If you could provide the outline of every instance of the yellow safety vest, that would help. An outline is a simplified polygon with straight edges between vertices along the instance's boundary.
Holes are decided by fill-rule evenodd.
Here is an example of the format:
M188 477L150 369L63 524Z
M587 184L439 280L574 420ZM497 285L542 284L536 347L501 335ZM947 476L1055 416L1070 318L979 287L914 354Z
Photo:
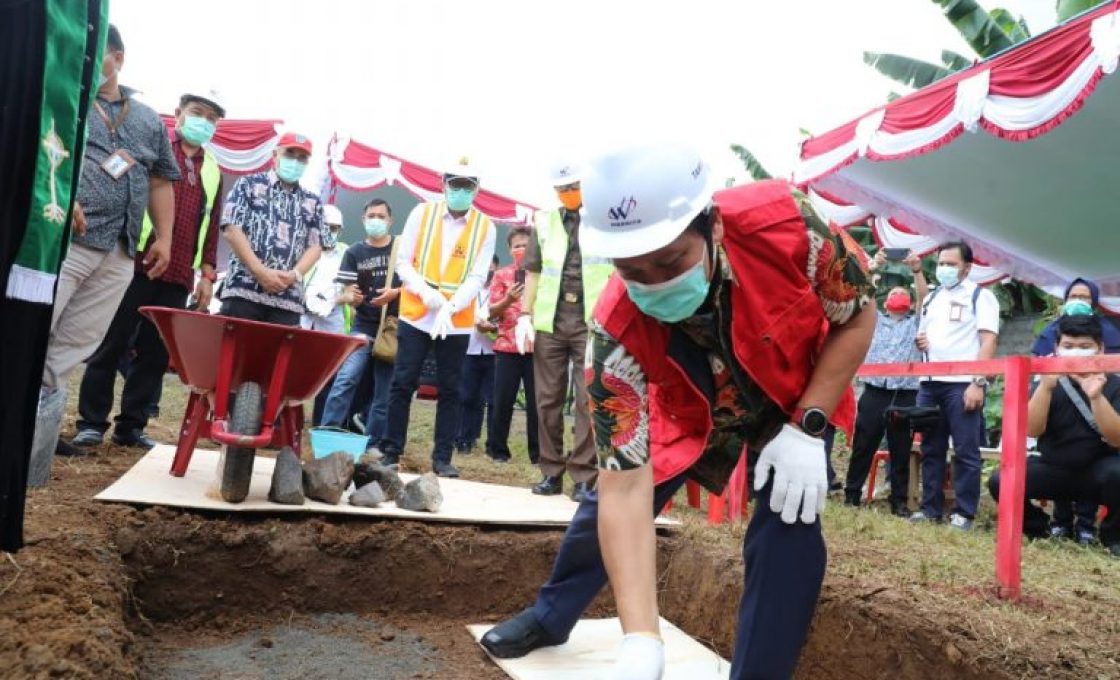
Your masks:
M420 223L420 227L412 257L412 265L424 278L427 283L435 288L448 299L453 296L473 268L491 225L490 219L472 207L467 211L466 224L445 267L441 272L443 219L447 211L446 201L425 203ZM426 315L427 309L421 298L403 287L400 298L400 313L403 318L415 321ZM459 329L474 328L474 304L469 304L452 317L453 326Z
M197 269L201 267L204 247L213 207L218 198L221 181L221 171L217 162L209 152L203 150L204 161L200 176L205 197L202 219L196 246L196 254L191 267ZM138 244L138 249L143 250L153 229L150 212L146 211Z
M535 228L542 258L542 269L538 282L533 311L534 326L537 331L551 333L560 295L564 264L568 249L568 236L559 209L537 211L535 218ZM589 321L597 301L614 270L609 260L583 252L581 256L584 313L585 321Z

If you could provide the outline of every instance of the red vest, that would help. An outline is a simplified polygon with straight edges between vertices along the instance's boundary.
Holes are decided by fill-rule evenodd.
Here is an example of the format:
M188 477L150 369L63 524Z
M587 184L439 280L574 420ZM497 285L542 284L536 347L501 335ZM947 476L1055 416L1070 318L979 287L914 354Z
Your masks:
M719 191L713 196L722 216L724 231L723 244L735 282L731 295L733 352L740 365L765 393L788 413L793 412L809 381L816 358L830 328L821 303L806 273L809 248L807 229L787 183L773 179ZM710 404L677 363L668 358L669 327L641 312L629 298L623 281L614 274L595 308L594 318L636 359L646 374L648 388L649 434L655 482L663 482L689 469L702 454L712 426ZM855 411L853 392L848 389L830 420L850 435Z

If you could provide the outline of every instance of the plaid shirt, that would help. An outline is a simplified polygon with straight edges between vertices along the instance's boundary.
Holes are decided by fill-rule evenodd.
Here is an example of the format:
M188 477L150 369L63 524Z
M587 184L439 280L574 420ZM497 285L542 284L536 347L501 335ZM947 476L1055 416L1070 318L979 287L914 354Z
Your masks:
M174 183L174 204L175 216L173 236L170 251L170 264L159 280L180 285L190 291L194 288L194 261L197 250L198 235L207 201L201 178L206 155L200 152L188 160L176 131L172 130L169 134L172 149L181 174L181 180ZM203 246L202 263L216 268L217 237L222 205L223 185L220 181L210 216L210 223ZM135 260L137 274L145 274L143 259L154 238L153 233L144 251L138 253Z
M917 314L910 314L896 321L888 314L880 312L872 342L864 363L869 364L879 364L919 362L923 359L915 344L919 320ZM917 390L919 379L915 377L876 377L860 378L864 384L888 390Z

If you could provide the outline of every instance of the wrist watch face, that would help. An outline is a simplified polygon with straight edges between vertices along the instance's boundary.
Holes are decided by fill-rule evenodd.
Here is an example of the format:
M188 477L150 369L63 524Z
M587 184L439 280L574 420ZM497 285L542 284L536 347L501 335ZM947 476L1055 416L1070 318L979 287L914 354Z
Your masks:
M821 409L813 408L805 410L801 418L800 425L803 431L813 436L821 436L827 428L828 424L828 420L826 415Z

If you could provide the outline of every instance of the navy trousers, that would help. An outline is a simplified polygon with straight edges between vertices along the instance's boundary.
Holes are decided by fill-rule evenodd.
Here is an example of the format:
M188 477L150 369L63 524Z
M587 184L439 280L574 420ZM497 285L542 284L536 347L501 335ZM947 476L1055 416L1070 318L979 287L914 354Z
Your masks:
M921 474L923 491L920 510L929 518L940 520L943 514L945 477L947 462L947 452L951 435L954 448L953 468L955 505L952 511L973 520L978 506L981 486L981 458L980 447L984 424L983 408L968 412L964 408L963 395L970 383L927 381L921 383L917 399L917 406L940 406L941 416L939 424L923 438L921 445Z
M813 524L786 524L769 509L770 484L758 496L743 544L745 577L730 678L734 680L790 678L793 674L814 613L825 571L827 556L819 520ZM535 616L552 638L565 639L588 606L607 582L597 534L598 491L589 494L580 505L566 533L549 580L540 590L532 609ZM655 487L653 513L657 514L686 480L683 474Z
M450 335L443 339L433 340L428 333L402 322L398 328L398 348L389 395L385 434L379 447L382 452L394 456L401 456L406 442L413 396L417 389L424 361L430 349L434 352L437 368L438 397L434 433L433 462L451 463L453 440L458 423L460 407L459 393L461 371L469 341L468 335Z

